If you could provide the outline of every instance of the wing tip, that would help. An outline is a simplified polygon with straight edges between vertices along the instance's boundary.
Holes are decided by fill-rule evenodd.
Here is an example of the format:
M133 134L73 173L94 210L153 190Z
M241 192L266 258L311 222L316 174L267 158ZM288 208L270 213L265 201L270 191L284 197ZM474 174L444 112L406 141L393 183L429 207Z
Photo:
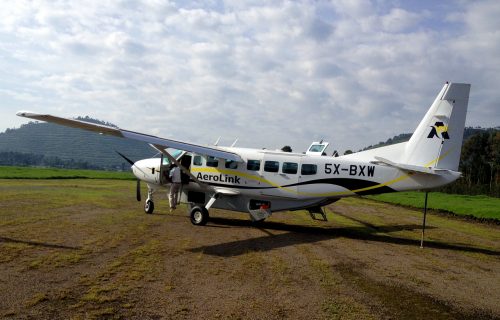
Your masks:
M22 111L18 111L16 114L17 116L29 118L35 116L40 116L40 114L30 111L27 111L23 110Z

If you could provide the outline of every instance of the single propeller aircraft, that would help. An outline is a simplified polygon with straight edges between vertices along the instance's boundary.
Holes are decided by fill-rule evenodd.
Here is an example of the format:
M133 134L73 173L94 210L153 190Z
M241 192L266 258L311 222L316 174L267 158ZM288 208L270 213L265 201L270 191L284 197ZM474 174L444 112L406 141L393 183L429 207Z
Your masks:
M210 207L249 213L252 221L261 221L278 211L307 209L313 218L315 213L321 213L326 220L322 207L338 200L343 197L439 187L455 181L461 175L458 168L470 88L470 84L446 83L443 87L412 135L409 141L337 157L324 156L328 142L314 142L304 154L279 151L217 146L206 146L168 139L108 126L25 111L17 112L19 116L97 132L103 134L146 142L163 154L160 158L145 159L134 162L122 155L132 166L132 171L138 180L137 199L141 202L139 180L147 183L148 193L144 209L146 213L152 213L154 209L153 195L159 190L170 185L168 172L174 163L182 169L181 202L188 203L191 221L195 225L204 225L208 221Z

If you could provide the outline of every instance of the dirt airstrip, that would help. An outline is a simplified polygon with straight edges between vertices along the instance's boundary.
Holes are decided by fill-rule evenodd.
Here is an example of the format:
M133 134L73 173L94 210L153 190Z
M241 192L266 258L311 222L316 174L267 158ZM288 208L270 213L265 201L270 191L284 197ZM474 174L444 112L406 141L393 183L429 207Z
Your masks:
M134 183L129 181L93 180L0 180L0 316L9 319L331 319L500 319L500 227L429 214L425 249L419 249L421 212L359 198L344 199L328 207L328 222L314 221L304 211L275 214L263 224L254 226L245 214L211 210L211 221L204 227L194 227L190 222L183 207L169 214L165 194L157 197L155 215L142 214L142 204L134 200Z

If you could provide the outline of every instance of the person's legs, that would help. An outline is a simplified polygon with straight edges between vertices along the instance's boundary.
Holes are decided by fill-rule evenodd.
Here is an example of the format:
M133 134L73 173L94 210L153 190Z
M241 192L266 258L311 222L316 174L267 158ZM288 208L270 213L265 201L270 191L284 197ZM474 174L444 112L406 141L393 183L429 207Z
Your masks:
M172 183L170 187L169 197L170 209L171 211L176 209L176 208L178 201L178 193L180 185L179 183Z

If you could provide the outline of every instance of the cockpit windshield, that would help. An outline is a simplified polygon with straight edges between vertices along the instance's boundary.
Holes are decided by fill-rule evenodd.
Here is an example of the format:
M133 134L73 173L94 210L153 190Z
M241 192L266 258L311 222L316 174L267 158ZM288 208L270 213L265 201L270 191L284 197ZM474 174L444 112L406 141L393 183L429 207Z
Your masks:
M179 158L183 155L184 151L180 150L173 149L173 151L169 151L169 152L172 156L174 159L179 160ZM163 159L162 165L169 165L170 163L168 157L164 156Z

